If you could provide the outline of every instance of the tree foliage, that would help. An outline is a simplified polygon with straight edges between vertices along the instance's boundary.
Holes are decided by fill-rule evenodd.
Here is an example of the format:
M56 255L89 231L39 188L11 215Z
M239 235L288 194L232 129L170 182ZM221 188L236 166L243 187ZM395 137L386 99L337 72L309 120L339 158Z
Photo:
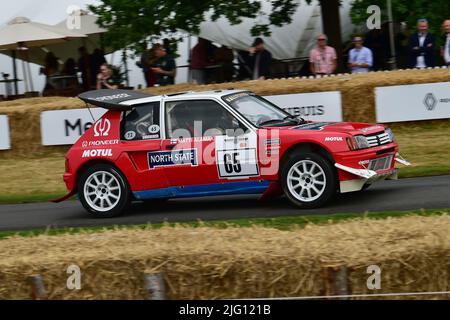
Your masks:
M430 27L430 31L436 35L441 34L441 26L443 21L450 18L450 0L392 0L393 19L397 22L406 22L410 28L414 28L418 19L425 18L429 20ZM384 22L388 20L387 15L387 7L386 0L355 0L352 6L351 17L352 15L352 21L356 24L364 24L370 15L367 12L367 8L371 5L377 5L382 9Z
M172 35L181 29L191 33L198 33L200 25L208 17L214 21L222 17L226 17L232 25L241 23L243 18L258 18L251 30L253 36L263 35L270 36L269 26L280 26L290 23L293 15L299 5L300 0L270 0L272 7L271 13L263 13L260 0L235 0L231 1L215 0L204 0L200 1L190 0L102 0L98 6L90 6L90 10L99 17L98 23L109 30L104 37L105 44L116 49L130 46L138 52L140 43L151 37L155 38L166 37ZM308 4L312 0L307 0Z

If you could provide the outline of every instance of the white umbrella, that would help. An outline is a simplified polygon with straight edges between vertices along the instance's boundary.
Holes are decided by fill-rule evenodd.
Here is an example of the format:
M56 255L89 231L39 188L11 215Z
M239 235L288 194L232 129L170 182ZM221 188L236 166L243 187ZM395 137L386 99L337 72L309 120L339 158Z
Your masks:
M72 37L63 43L59 42L53 43L50 42L44 45L28 49L27 61L33 63L43 66L45 65L45 58L47 53L51 52L55 54L61 65L70 58L76 59L78 55L78 49L84 45L90 54L95 49L100 48L101 35L108 30L99 27L96 23L97 17L89 14L84 11L79 12L75 11L66 19L51 27L61 33L70 34L81 35L81 37ZM108 54L114 51L110 48L104 48L104 53Z
M6 54L13 57L13 62L15 89L17 95L17 86L16 51L17 50L23 53L18 58L24 61L29 61L29 54L30 48L35 47L58 43L63 43L72 38L82 38L87 36L80 33L71 31L48 25L34 22L25 17L16 17L0 30L0 53ZM28 79L30 79L31 90L33 90L29 65L26 68L23 61L23 69L26 87L27 92L28 90Z

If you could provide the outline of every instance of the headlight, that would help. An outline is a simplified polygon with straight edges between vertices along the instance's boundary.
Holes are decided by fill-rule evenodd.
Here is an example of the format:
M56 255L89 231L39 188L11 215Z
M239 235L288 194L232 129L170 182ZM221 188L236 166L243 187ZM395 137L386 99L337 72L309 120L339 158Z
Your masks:
M395 136L393 132L390 128L388 128L384 131L388 134L391 141L392 142L396 141L395 140Z
M361 135L357 135L350 138L347 138L347 143L351 151L352 150L356 150L365 149L370 147L368 141L366 137Z

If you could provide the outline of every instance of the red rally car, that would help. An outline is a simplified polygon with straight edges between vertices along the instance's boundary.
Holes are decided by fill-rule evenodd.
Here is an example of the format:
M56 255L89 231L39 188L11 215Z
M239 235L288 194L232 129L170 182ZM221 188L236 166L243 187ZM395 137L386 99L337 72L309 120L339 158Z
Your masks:
M76 194L86 210L95 217L111 217L123 213L129 203L134 200L169 199L174 198L242 194L262 194L262 199L284 195L291 202L301 208L315 208L325 205L337 192L344 193L362 190L379 180L397 178L396 161L410 165L398 155L398 145L391 130L382 125L361 123L341 123L309 122L290 114L263 98L249 91L231 90L208 92L192 92L155 96L138 92L121 90L98 90L85 93L78 97L88 104L109 110L73 145L66 156L66 169L64 180L69 191L68 195L56 201L61 201Z

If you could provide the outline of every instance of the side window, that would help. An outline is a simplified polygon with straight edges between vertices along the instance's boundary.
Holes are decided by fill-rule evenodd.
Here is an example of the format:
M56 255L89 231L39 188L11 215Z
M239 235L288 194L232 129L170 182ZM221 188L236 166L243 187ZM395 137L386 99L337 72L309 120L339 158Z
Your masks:
M121 131L121 136L122 140L130 141L159 139L161 138L160 119L160 102L154 102L148 104L136 106L134 109L125 112L123 117Z
M166 105L166 118L167 136L170 138L184 138L208 136L226 135L230 130L235 132L239 131L246 132L246 127L242 124L230 113L222 106L213 100L192 100L190 101L184 101L168 102Z

